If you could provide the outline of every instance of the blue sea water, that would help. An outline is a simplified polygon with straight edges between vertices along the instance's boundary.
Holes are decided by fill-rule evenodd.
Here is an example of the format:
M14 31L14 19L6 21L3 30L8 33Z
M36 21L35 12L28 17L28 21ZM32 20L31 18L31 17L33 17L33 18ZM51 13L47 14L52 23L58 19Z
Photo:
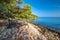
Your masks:
M58 30L60 31L60 17L41 17L34 21L35 24L43 25L43 26L51 29Z

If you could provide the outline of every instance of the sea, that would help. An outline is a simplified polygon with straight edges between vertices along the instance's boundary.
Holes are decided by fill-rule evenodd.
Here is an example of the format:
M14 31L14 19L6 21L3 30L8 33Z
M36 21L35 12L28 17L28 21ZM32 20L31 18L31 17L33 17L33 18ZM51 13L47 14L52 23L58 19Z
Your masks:
M33 23L40 25L44 25L43 26L51 29L60 31L60 17L39 17L38 19L33 21Z

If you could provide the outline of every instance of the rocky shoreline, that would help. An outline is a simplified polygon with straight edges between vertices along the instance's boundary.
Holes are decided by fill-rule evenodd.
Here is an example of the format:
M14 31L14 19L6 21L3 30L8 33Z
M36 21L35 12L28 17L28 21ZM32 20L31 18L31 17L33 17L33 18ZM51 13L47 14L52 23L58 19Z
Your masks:
M44 35L45 35L45 37L49 37L47 39L49 38L49 40L51 39L51 40L60 40L60 32L59 31L53 30L45 27L41 25L37 25L37 24L32 23L33 25L36 25L35 27ZM37 26L37 27L36 26Z
M12 21L12 25L11 23L9 28L9 25L7 29L8 21L4 21L6 20L2 21L0 19L0 40L60 40L60 34L59 33L44 27L40 25L39 26L33 23L26 22L20 21L15 22L14 20L14 24L15 23L14 25ZM6 26L1 25L1 23L4 24ZM2 23L2 22L3 22L4 23ZM18 22L18 23L17 24L17 22Z
M60 35L60 31L59 30L55 30L50 28L45 27L45 26L32 23L33 24L41 28L45 28L53 32L59 33ZM31 22L30 21L30 23L31 23Z

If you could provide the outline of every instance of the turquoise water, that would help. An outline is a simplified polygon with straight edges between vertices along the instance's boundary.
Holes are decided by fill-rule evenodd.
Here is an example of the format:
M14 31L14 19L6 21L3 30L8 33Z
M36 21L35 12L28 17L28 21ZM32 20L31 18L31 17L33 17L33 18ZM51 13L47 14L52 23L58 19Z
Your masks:
M34 21L35 25L36 24L42 25L48 28L50 28L56 30L60 30L60 17L41 17Z

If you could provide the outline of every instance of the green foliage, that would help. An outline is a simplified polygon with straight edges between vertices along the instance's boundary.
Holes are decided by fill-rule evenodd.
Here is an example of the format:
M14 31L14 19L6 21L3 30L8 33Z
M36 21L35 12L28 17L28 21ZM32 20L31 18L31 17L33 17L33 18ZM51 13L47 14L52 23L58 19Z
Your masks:
M23 13L27 15L24 15L28 18L26 19L34 19L34 20L38 18L39 17L33 14L32 13L32 7L31 6L27 4L27 6L26 4L23 8L27 9L27 11Z
M2 10L6 16L7 14L8 15L9 12L11 12L13 16L13 10L17 7L18 1L19 0L0 0L0 10ZM9 14L10 16L11 18L11 14ZM0 13L1 13L1 12L0 11ZM8 17L9 16L7 16L7 17Z
M32 7L29 5L28 4L23 7L24 8L20 8L16 5L20 3L21 4L23 4L23 0L0 0L0 10L4 11L4 15L7 17L19 19L21 18L26 19L35 19L33 20L37 19L37 16L33 14L32 13ZM0 17L4 18L3 17L1 14ZM17 12L15 12L13 11L17 10ZM18 9L15 9L16 8ZM9 12L10 12L10 13L9 14Z
M30 12L32 9L32 7L28 4L27 4L22 8L28 9Z
M17 2L17 0L0 0L0 10L7 11L7 12L11 10L16 6Z

